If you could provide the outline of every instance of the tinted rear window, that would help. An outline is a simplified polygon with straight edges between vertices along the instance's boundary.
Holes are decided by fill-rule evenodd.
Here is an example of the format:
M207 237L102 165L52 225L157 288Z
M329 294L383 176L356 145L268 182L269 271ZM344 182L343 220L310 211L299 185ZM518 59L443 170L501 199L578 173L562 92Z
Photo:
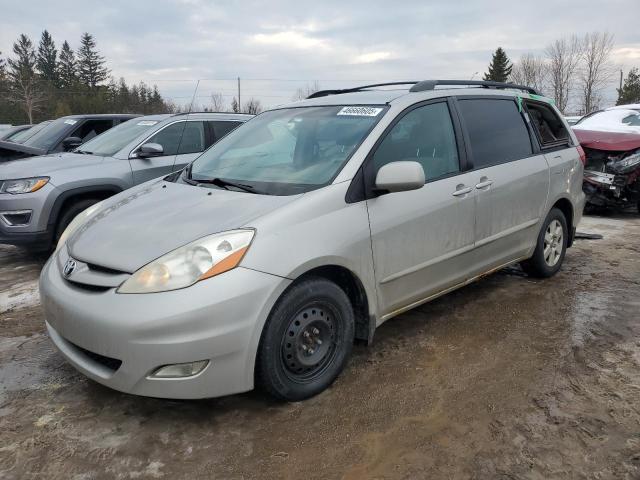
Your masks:
M460 99L459 106L469 137L474 167L481 168L524 158L532 154L531 140L523 118L519 111L515 101L506 99Z

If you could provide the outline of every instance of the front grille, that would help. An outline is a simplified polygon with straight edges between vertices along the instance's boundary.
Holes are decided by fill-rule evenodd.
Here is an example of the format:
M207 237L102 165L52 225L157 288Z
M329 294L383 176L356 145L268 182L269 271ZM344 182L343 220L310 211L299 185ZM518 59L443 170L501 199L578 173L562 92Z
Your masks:
M122 361L120 360L108 357L92 352L70 342L68 342L86 356L92 360L115 372L121 367Z

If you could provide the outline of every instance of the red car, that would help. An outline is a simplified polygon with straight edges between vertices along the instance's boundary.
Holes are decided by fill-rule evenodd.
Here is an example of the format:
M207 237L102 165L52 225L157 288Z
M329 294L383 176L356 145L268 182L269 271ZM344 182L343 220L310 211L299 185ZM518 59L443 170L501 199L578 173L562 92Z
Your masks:
M585 117L573 127L574 131L586 154L583 189L587 197L587 206L610 207L620 209L637 208L640 213L640 111L629 109L616 108L594 113Z

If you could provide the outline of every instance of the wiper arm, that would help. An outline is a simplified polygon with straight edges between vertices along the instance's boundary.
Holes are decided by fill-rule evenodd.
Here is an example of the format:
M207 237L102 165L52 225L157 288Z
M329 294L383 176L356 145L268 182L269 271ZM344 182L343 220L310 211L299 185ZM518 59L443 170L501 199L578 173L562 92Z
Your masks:
M88 155L92 155L94 153L89 151L77 149L73 151L75 152L74 153L84 154Z
M234 187L249 193L261 193L252 186L240 183L232 182L218 177L211 179L200 179L191 177L190 180L197 183L202 184L212 184L217 186L228 190L228 187Z

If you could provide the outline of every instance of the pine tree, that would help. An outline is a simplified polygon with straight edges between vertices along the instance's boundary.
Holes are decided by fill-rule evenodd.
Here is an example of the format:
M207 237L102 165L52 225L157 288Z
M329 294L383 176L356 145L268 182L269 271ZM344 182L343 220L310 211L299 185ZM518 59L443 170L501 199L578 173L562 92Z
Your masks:
M8 59L9 100L14 103L19 104L25 112L30 123L33 123L33 113L38 110L44 98L36 71L36 53L32 42L25 34L21 34L17 41L13 46L13 51L16 58Z
M513 65L511 63L504 50L499 46L492 57L492 60L488 68L488 72L484 76L484 81L489 81L506 82L511 74Z
M5 60L1 57L2 53L0 50L0 82L4 82L4 81L6 77L6 67Z
M622 89L617 89L618 93L618 97L616 105L624 105L636 103L640 103L640 74L637 68L632 68L628 73L623 85Z
M87 87L93 89L107 79L109 75L109 71L105 65L105 58L99 54L96 48L96 43L92 35L88 33L84 33L81 38L81 45L78 51L78 75L81 83Z
M74 53L67 41L64 41L59 57L58 66L57 71L58 69L59 82L60 86L65 89L70 89L75 86L78 80L77 73L77 65Z
M48 31L44 30L42 34L38 48L37 57L37 69L42 79L48 82L52 85L57 86L59 82L57 63L57 52L54 41Z

